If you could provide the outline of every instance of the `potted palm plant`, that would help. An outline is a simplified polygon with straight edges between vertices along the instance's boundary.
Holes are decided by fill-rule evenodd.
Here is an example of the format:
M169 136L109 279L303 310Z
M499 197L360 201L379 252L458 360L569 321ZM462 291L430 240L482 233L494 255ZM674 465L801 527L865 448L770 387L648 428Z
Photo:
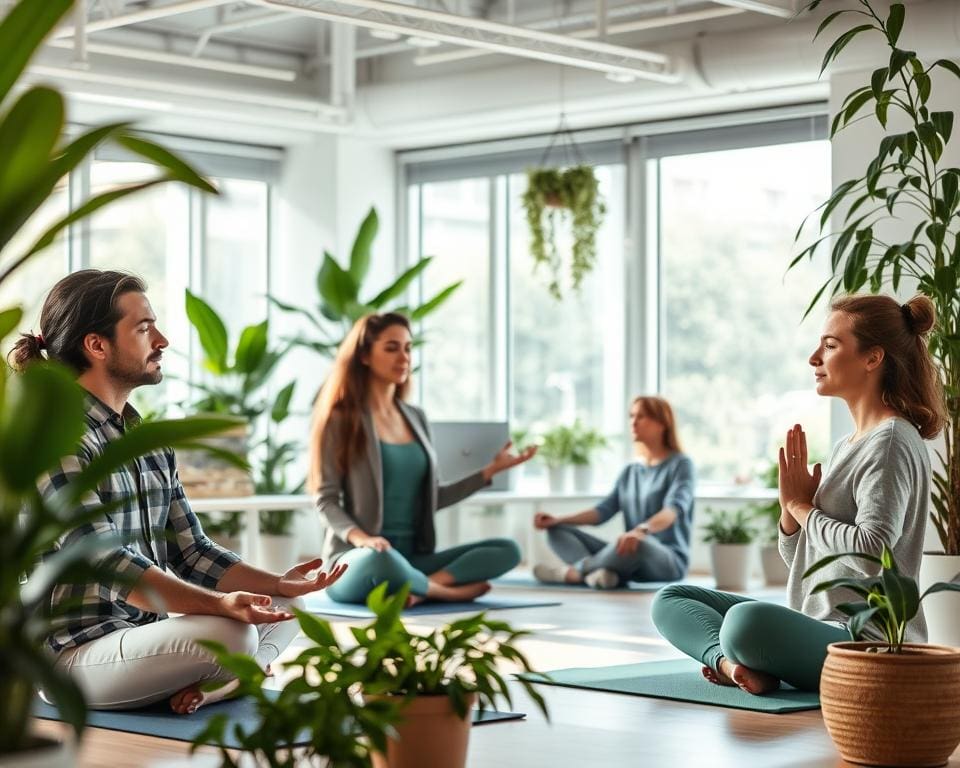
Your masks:
M906 625L915 618L924 599L934 594L960 591L960 583L935 583L920 594L916 581L900 573L886 545L880 557L862 553L843 553L824 558L807 569L804 579L840 558L858 558L878 566L879 574L862 578L838 578L816 585L813 593L842 588L859 599L836 607L850 618L848 626L852 641L830 644L821 677L820 696L825 725L842 756L850 762L883 766L936 766L945 764L960 742L960 649L938 645L905 643ZM878 639L863 640L868 632Z
M50 613L50 594L58 583L113 577L96 564L96 544L68 546L45 558L63 535L103 510L78 511L78 501L118 466L149 450L193 441L237 424L235 419L217 418L146 422L112 444L53 499L43 500L37 492L37 479L61 457L73 451L86 423L82 391L69 373L53 365L38 365L13 378L0 366L0 613L0 700L4 705L0 730L0 766L26 766L48 757L47 765L72 764L62 745L34 737L29 726L35 688L42 687L77 734L83 733L86 711L82 693L42 649L43 641L62 618ZM25 68L46 37L72 7L72 0L19 0L0 22L0 146L0 284L72 225L114 201L154 185L178 180L210 193L216 190L188 165L168 151L131 133L127 124L117 123L95 127L70 140L65 133L64 100L58 92L46 86L16 86ZM160 169L155 180L106 191L81 202L72 213L52 223L36 241L24 243L17 237L63 177L77 169L99 144L112 140ZM16 307L0 311L0 344L20 325L23 311ZM105 540L98 543L106 549L117 544Z
M749 510L739 509L732 511L707 508L708 520L703 529L703 542L711 545L711 561L717 589L745 590L747 586L752 562L753 543L755 532L751 525Z
M528 173L528 185L522 200L530 232L530 250L535 270L543 267L548 270L548 290L557 301L562 300L563 262L556 242L558 221L569 218L571 222L573 240L569 270L570 287L577 292L584 278L594 268L596 261L596 237L605 213L605 206L599 191L599 183L591 166L578 165L565 169L549 168L531 169Z
M925 552L920 577L921 585L951 579L960 572L960 272L956 237L960 220L960 168L947 165L943 154L953 135L954 112L935 107L932 76L935 70L960 78L960 65L946 58L927 63L900 42L906 15L903 3L893 3L882 16L875 0L830 2L831 12L820 25L817 36L840 19L853 18L857 24L844 30L826 50L821 72L859 35L881 37L890 52L888 60L879 61L868 82L847 95L832 122L831 137L859 120L876 120L883 132L876 154L860 176L840 183L819 210L820 238L794 258L791 267L816 252L821 243L835 237L830 257L831 275L812 300L809 311L827 292L892 289L897 292L903 277L909 278L935 305L939 323L930 335L930 351L943 370L946 404L950 419L934 480L931 519L939 536L942 552ZM932 639L960 647L960 614L945 595L932 597L926 610ZM898 219L914 229L902 242L891 242L883 225ZM842 214L841 224L834 232L830 221ZM815 10L823 0L812 0L805 8Z
M411 633L399 618L410 594L407 587L388 597L385 583L372 592L366 603L376 616L370 625L351 629L355 644L345 649L337 640L327 621L295 609L302 630L313 643L285 666L298 672L277 696L262 690L263 673L251 658L226 654L224 648L209 644L223 664L241 680L241 693L255 696L261 721L253 732L239 735L242 745L270 765L285 764L270 760L285 750L296 734L307 731L310 741L305 757L326 756L335 765L387 768L462 768L466 762L472 707L489 708L504 700L509 706L513 699L497 662L508 661L527 673L532 668L514 644L528 634L480 614L462 619L423 635ZM222 743L226 721L219 717L195 743ZM529 682L521 679L519 683L547 717L544 699ZM223 746L224 768L235 765ZM327 697L329 708L315 715ZM356 694L362 694L363 707L357 704Z
M392 282L373 296L363 299L361 293L369 276L373 243L379 228L379 219L375 208L371 208L361 225L354 241L348 263L342 264L329 252L325 252L322 264L316 278L318 299L315 311L286 303L272 296L268 297L274 306L284 312L302 317L309 323L311 336L300 335L291 340L292 344L310 349L328 358L333 358L343 338L355 322L365 314L393 311L405 314L414 322L419 322L435 311L457 291L463 281L450 284L423 303L412 307L403 304L403 299L408 289L423 273L434 258L429 256L421 258Z

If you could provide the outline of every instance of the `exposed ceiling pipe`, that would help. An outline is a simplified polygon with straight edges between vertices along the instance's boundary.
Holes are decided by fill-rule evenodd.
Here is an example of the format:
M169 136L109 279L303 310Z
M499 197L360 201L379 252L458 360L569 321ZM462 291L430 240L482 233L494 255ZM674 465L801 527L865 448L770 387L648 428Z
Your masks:
M606 41L607 35L607 0L596 0L596 38L602 41Z
M469 17L465 17L382 0L250 0L261 6L285 9L306 15L376 29L384 29L422 38L489 50L514 56L535 59L603 72L625 75L661 82L673 83L683 78L672 68L673 62L663 54L584 40L573 39L560 35Z
M68 67L34 65L29 68L30 74L40 77L97 84L118 87L134 93L149 91L167 95L177 95L206 100L216 100L266 108L294 111L320 119L340 121L346 116L344 109L312 99L252 92L248 89L228 89L211 86L198 86L176 81L147 79L140 77L107 74L100 72L75 70Z
M348 115L353 108L356 92L356 64L355 55L356 27L345 24L332 24L330 31L331 35L330 46L331 59L330 82L331 103L336 107L343 108Z
M114 17L87 22L85 26L88 34L172 16L193 11L225 5L237 0L181 0L183 1L161 6L152 7ZM73 37L76 32L76 26L66 26L53 33L53 39L60 39Z
M629 33L663 27L674 26L745 13L740 9L725 7L675 13L670 15L636 19L611 25L607 29L608 36ZM478 49L461 48L420 55L414 59L415 64L425 66L489 55L493 52ZM569 37L582 38L592 38L596 33L595 27L568 32Z
M213 36L226 33L287 20L291 17L287 13L267 12L235 19L214 25L202 30L192 53L193 56L199 56Z
M86 51L96 54L143 61L148 61L245 76L256 77L285 82L292 82L296 80L298 73L295 69L286 69L236 62L200 58L141 47L131 47L93 42L86 45ZM61 41L53 40L48 45L57 48L70 48L73 44L69 41Z
M712 2L722 5L787 19L791 18L795 15L792 9L782 7L763 0L712 0Z

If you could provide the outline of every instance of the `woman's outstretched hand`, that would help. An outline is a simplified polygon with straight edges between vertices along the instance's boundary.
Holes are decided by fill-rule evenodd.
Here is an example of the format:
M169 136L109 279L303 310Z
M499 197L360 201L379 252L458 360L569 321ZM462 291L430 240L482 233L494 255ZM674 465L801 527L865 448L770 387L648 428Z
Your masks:
M785 446L779 449L779 498L782 509L795 519L799 525L804 526L807 518L813 507L813 498L821 480L822 468L819 463L815 465L811 474L808 468L808 454L805 434L801 426L797 424L787 432Z
M513 444L512 441L508 441L501 450L497 453L493 459L483 470L483 477L486 482L490 482L493 476L501 472L509 469L525 462L532 458L537 453L537 446L530 446L518 453L512 453L511 450Z

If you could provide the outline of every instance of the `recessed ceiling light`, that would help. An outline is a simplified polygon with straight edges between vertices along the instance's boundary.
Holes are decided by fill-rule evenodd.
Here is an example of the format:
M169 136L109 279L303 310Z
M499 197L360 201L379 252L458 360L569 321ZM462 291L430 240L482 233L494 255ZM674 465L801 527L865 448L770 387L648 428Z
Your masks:
M394 41L398 40L403 36L399 33L394 31L378 29L371 29L369 32L371 36L377 39L388 41Z
M631 73L625 72L612 71L605 73L605 78L613 82L623 84L632 83L636 81L637 77Z
M441 45L440 41L434 39L416 36L409 36L407 39L407 43L418 48L432 48Z

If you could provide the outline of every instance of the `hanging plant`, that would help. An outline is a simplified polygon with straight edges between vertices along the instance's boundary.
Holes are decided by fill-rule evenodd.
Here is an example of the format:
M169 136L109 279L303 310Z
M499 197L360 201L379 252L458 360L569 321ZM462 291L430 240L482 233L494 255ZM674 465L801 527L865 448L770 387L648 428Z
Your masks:
M544 168L528 170L528 186L522 200L531 234L530 249L536 271L542 266L547 268L549 277L548 290L555 299L562 300L562 261L556 242L557 221L570 220L573 240L570 264L570 286L577 292L585 276L594 268L596 260L596 234L602 222L606 209L599 192L599 183L591 166L578 165L565 170Z

